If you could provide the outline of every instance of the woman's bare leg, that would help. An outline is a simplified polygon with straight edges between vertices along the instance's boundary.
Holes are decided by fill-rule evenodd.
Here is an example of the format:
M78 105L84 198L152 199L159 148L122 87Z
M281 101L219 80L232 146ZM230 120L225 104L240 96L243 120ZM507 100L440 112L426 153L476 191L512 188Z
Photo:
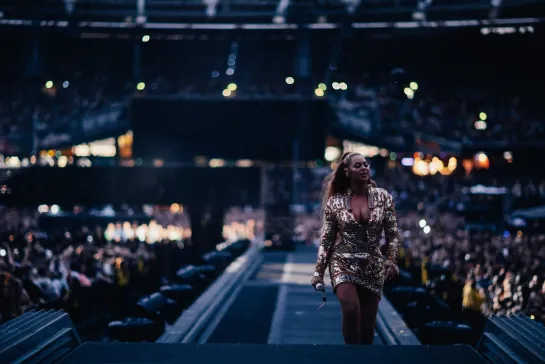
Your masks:
M380 298L368 290L362 287L358 287L358 293L360 313L360 343L366 345L372 345L374 337L376 319Z
M360 326L361 321L360 317L361 313L360 305L357 286L352 283L343 283L336 287L336 295L341 305L342 317L342 332L346 344L358 345L361 341L361 324Z

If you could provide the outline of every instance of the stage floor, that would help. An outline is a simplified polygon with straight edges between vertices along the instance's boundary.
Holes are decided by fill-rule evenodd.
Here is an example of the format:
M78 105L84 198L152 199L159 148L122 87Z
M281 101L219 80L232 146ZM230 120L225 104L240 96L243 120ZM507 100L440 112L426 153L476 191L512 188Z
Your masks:
M59 363L65 364L98 363L148 363L209 364L231 363L242 364L308 364L364 363L368 364L401 363L405 364L412 363L419 364L428 363L455 364L486 363L472 347L459 345L455 346L388 346L380 345L374 346L314 345L281 345L221 344L166 344L144 343L93 343L89 342L82 345Z

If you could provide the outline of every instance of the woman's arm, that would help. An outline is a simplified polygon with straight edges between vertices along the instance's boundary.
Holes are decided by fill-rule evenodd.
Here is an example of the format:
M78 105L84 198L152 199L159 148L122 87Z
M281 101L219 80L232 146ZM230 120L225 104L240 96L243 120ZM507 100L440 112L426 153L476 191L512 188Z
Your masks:
M332 247L336 239L338 229L335 214L331 205L331 197L327 202L324 214L324 223L317 261L312 283L314 285L318 283L323 283L323 276L329 260Z
M392 196L388 194L386 202L386 210L384 220L384 230L387 246L387 259L384 264L385 270L385 279L390 280L399 274L399 269L396 264L398 251L400 243L399 235L395 213L395 209Z
M386 209L384 223L384 230L387 246L387 259L395 264L397 260L397 255L400 243L399 235L396 217L395 213L395 209L392 196L388 194L386 202Z

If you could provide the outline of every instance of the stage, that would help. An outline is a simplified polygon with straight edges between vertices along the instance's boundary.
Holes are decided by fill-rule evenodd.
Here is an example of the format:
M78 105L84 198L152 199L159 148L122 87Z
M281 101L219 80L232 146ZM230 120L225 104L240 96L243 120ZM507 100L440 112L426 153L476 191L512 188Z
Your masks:
M95 343L87 342L59 362L63 364L102 363L147 363L210 364L228 363L245 364L274 364L278 363L287 364L295 364L310 363L314 364L361 363L371 364L398 363L432 363L455 364L486 363L478 353L469 346L373 346L317 345L289 345L213 344L171 344L137 343Z

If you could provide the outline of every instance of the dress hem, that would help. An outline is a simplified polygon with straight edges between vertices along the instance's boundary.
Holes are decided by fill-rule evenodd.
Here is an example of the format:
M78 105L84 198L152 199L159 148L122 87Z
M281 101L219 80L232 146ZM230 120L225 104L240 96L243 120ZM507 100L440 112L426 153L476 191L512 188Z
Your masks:
M358 280L342 280L344 281L340 281L335 284L332 281L332 286L333 292L336 296L336 290L338 286L347 283L351 283L366 290L375 295L380 299L382 298L382 289L379 293L375 290L370 288Z

